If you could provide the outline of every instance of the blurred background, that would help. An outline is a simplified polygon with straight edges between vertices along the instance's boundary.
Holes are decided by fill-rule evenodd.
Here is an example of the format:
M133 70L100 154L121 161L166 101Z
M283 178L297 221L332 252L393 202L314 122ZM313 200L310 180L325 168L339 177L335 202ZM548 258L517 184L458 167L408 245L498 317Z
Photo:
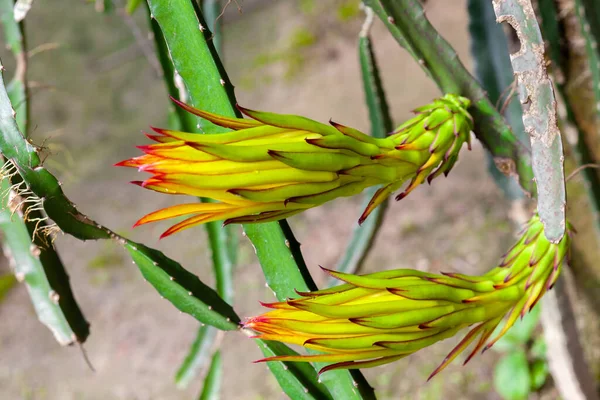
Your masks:
M32 141L49 149L45 165L59 176L66 194L90 217L139 242L160 249L209 283L213 283L205 232L200 226L158 242L158 237L169 224L153 224L131 230L132 223L148 212L176 203L179 199L143 190L127 182L141 177L135 171L111 166L116 162L140 154L133 146L148 143L140 132L150 125L166 126L168 99L153 56L143 9L130 19L119 12L108 14L96 12L94 3L73 0L58 2L36 2L26 19L28 48L32 51L30 62ZM172 379L196 334L198 323L191 316L180 313L148 284L121 249L109 242L84 243L60 235L56 243L70 275L75 295L91 326L91 335L84 346L96 372L87 367L79 347L60 348L47 329L38 322L24 287L18 285L0 304L0 394L7 399L191 399L200 391L201 377L185 391L177 390ZM356 43L363 17L356 0L309 1L243 0L241 13L233 1L223 15L223 58L240 104L255 109L302 115L321 121L333 120L368 132L369 124L363 97ZM508 203L489 175L482 148L476 140L472 152L464 151L456 168L432 187L420 187L400 203L391 204L374 249L364 265L365 272L396 268L477 273L490 269L513 240ZM499 354L490 351L462 367L460 359L427 384L426 379L457 341L453 338L392 364L363 372L382 399L500 399L492 387L492 373ZM317 266L335 267L360 213L360 197L334 201L289 220L318 285L327 279ZM371 33L395 123L410 116L410 110L440 95L437 88L377 20ZM224 376L223 399L283 399L284 395L265 365L251 363L262 356L254 342L232 332L223 335ZM235 275L235 308L243 318L263 312L258 301L273 301L250 244L239 227L241 252ZM463 62L471 69L465 0L429 0L426 5L428 18L456 49ZM12 63L8 50L0 49L10 77ZM559 398L550 384L540 397L551 399Z

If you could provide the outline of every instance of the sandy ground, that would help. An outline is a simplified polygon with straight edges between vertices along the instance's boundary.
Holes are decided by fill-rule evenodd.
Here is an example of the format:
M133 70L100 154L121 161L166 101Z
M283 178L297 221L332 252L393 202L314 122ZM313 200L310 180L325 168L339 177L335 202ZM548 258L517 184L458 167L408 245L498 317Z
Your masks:
M85 213L113 229L166 252L210 284L212 280L203 228L196 228L159 242L157 237L167 225L154 225L131 230L130 225L141 215L179 200L127 185L137 172L110 167L114 163L137 153L132 145L146 143L139 131L150 124L165 125L166 98L162 84L142 56L121 60L113 53L119 49L136 49L131 35L119 17L97 15L88 3L36 5L28 18L30 47L57 42L60 49L40 54L31 60L31 79L41 87L33 95L34 141L47 137L53 155L47 165L61 176L66 192ZM160 298L122 251L111 243L83 243L64 236L56 242L71 276L76 297L93 327L85 347L97 372L89 371L78 348L60 348L45 328L38 323L24 287L15 288L0 306L0 397L6 399L191 399L200 390L200 378L185 391L176 390L172 378L194 337L198 323ZM355 39L361 19L342 24L331 16L319 16L317 22L299 11L296 2L274 2L230 19L225 29L225 60L240 103L257 109L300 114L326 122L329 118L363 130L369 130L361 89ZM512 240L506 202L487 172L483 151L477 142L471 152L464 151L452 174L431 187L421 187L402 202L392 204L374 250L364 266L366 271L396 268L443 269L472 273L489 269ZM462 368L458 361L428 384L424 381L454 343L450 340L386 367L364 371L381 399L498 399L491 386L492 369L497 356L491 351ZM317 282L325 282L316 265L335 266L359 213L359 198L336 201L290 220ZM372 33L393 115L398 122L408 116L407 111L440 95L436 88L377 21ZM250 363L261 356L253 342L231 332L223 340L225 373L223 399L279 399L285 397L264 366ZM243 318L262 312L257 300L273 300L249 245L243 238L236 278L235 308ZM428 1L428 15L470 66L465 1ZM305 57L291 74L286 62L272 62L257 68L257 56L282 52L289 47L290 35L299 29L313 31L315 43L297 51ZM67 12L71 17L67 24L60 16ZM52 85L52 89L41 89L43 84Z

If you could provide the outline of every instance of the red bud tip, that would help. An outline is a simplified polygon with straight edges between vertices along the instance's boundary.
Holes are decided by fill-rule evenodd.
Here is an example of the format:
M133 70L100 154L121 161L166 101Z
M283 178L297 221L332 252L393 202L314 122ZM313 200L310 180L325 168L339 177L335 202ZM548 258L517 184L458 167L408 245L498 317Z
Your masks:
M345 126L336 122L331 119L329 120L329 124L336 128L336 129L340 130L340 128L344 128Z
M390 293L395 294L408 291L406 289L394 288L386 288L386 290Z
M298 295L304 297L314 297L314 294L311 292L306 292L300 291L294 288L294 292Z
M429 376L426 381L427 382L428 382L440 372L445 366L445 360L441 365L436 368Z
M167 229L165 232L160 235L159 240L160 240L169 236L178 231L172 228Z
M268 308L276 309L279 303L268 303L260 301L259 302L263 307Z
M162 138L162 136L154 135L144 132L143 133L144 135L151 140L155 141L160 143Z
M403 192L401 193L394 198L396 199L394 200L399 201L406 197L407 193L405 192Z
M249 116L250 118L255 119L253 114L257 112L256 111L251 109L246 108L236 103L235 107L242 113L245 115Z
M168 131L170 130L166 129L152 126L150 126L150 129L153 131L162 135L168 135Z
M141 218L140 220L136 221L132 227L133 228L135 228L141 225L145 224L146 223L142 220L145 218Z
M470 353L463 363L463 366L465 366L473 357L476 353L476 351L474 351ZM476 348L475 350L477 350Z
M329 275L336 277L335 276L337 275L337 271L330 269L324 267L320 265L318 265L320 269Z
M250 318L245 322L243 324L244 327L248 327L252 328L253 327L257 324L265 323L269 323L271 319L263 315L260 316L252 317Z

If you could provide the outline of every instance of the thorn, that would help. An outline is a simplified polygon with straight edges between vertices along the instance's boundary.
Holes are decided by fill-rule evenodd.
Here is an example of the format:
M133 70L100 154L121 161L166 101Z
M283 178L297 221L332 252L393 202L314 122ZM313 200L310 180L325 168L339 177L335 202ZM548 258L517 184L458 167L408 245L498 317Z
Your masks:
M232 222L233 224L233 219L231 218L224 220L223 224L222 222L222 227L225 227L231 224Z
M96 371L89 358L87 352L83 346L81 342L77 341L78 344L83 357L85 362L90 369L91 371L95 373Z

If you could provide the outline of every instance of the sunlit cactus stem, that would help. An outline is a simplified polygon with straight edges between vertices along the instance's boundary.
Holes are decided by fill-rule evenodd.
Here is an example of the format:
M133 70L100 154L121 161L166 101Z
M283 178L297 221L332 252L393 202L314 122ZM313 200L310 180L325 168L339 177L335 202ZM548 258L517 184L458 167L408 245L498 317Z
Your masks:
M465 364L479 351L488 349L513 326L516 320L534 307L547 290L552 288L568 259L570 238L568 234L557 244L553 244L545 238L539 217L536 213L526 225L519 240L506 254L496 268L481 276L473 276L454 273L436 274L406 269L385 271L359 276L325 270L345 283L336 287L314 292L299 293L300 298L264 305L274 310L246 321L245 326L259 332L258 337L265 340L273 340L300 345L324 354L270 357L260 361L310 361L331 362L320 373L335 369L374 367L397 360L454 335L466 327L473 326L459 343L433 372L430 378L442 370L473 342L477 342L466 359ZM493 333L504 319L504 325L493 338Z
M449 94L415 110L416 116L400 126L386 138L374 138L354 129L332 122L327 125L302 117L254 111L238 107L249 119L231 118L202 111L175 100L180 107L217 125L230 128L232 132L202 135L156 128L151 128L159 135L146 135L158 143L139 147L145 154L122 162L116 165L133 167L152 174L151 178L133 183L162 193L198 196L214 199L217 203L194 203L177 205L151 213L139 220L136 225L182 216L188 218L168 228L163 237L193 226L222 219L225 224L269 222L286 218L339 197L352 196L371 186L382 185L359 219L359 224L391 194L408 182L407 188L395 198L399 201L425 180L430 181L441 174L448 174L455 163L463 143L470 143L470 132L474 123L467 111L471 101L463 97Z

